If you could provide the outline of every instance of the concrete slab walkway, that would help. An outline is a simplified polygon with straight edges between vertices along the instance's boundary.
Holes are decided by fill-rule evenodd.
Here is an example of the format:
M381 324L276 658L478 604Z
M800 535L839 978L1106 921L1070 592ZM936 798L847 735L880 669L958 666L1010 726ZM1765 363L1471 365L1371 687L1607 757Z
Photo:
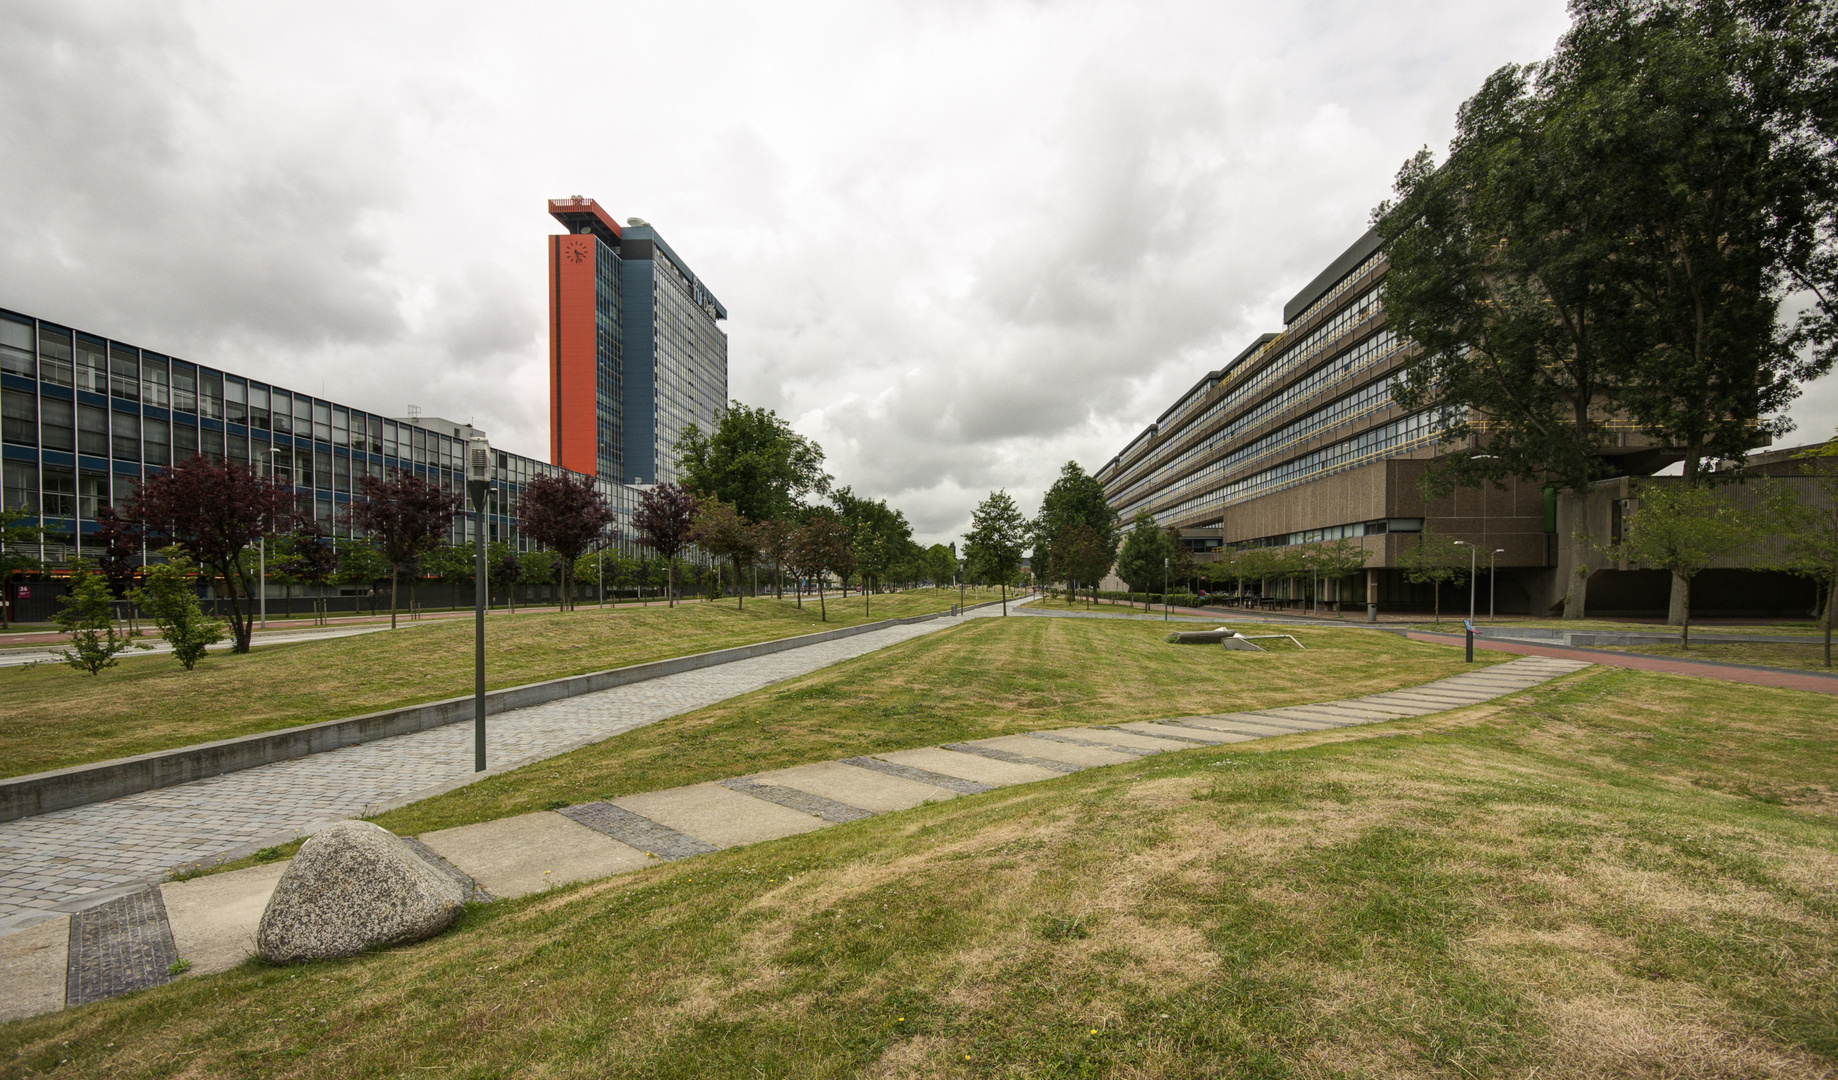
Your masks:
M1162 721L1058 729L788 768L432 832L417 838L430 854L491 896L512 897L730 847L784 837L945 799L1183 749L1422 715L1510 694L1589 665L1565 659L1530 657L1418 687L1354 700L1249 712L1197 715ZM62 915L0 938L0 1019L32 1015L167 981L174 960L190 960L192 974L223 970L251 954L255 924L285 865L279 863L194 880L147 887L74 915Z

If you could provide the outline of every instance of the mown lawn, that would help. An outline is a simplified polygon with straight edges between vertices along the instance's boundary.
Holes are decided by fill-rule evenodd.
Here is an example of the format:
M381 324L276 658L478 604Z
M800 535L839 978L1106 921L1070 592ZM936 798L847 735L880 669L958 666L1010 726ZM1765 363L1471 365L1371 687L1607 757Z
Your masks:
M1838 855L1838 748L1826 696L1600 668L1502 701L1416 720L1173 754L949 802L476 909L440 939L353 959L283 968L258 964L0 1028L0 1073L10 1076L539 1077L1335 1077L1830 1076L1838 1066L1838 898L1831 886ZM858 705L902 699L895 687L866 689Z
M1432 680L1467 669L1458 650L1368 631L1303 628L1294 633L1306 649L1232 654L1218 647L1169 645L1160 623L1018 617L982 620L906 642L792 681L671 719L384 814L374 820L404 835L536 810L562 802L583 802L805 763L1076 724L1109 723L1271 707L1361 695ZM1512 657L1488 653L1481 663L1504 662Z
M0 776L18 775L463 695L473 689L473 626L471 620L440 619L350 638L261 646L247 654L212 653L189 673L169 655L124 655L117 666L93 677L58 663L0 669ZM496 613L487 622L487 683L496 688L944 609L957 602L957 591L923 589L872 598L872 618L864 617L862 598L830 603L825 623L814 600L799 608L792 600L751 599L738 611L734 600L687 602L676 607L580 608L576 612Z

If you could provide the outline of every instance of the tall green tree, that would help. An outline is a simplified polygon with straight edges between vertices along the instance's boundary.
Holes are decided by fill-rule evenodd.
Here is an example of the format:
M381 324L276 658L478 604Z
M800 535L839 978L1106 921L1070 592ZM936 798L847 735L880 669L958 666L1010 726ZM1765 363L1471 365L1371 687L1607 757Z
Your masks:
M827 622L827 604L824 592L826 574L835 573L843 580L855 568L848 527L836 516L824 509L809 514L793 535L789 547L789 561L797 575L816 582L820 604L820 620Z
M1617 558L1670 572L1673 584L1668 622L1681 627L1681 647L1689 649L1690 611L1690 586L1696 574L1720 561L1731 558L1756 544L1763 529L1758 517L1733 503L1724 491L1692 486L1686 483L1649 483L1637 490L1638 506L1627 516L1623 537L1613 551Z
M1396 566L1405 572L1406 579L1417 584L1429 584L1433 587L1435 623L1440 623L1440 590L1444 584L1466 582L1473 557L1466 548L1456 545L1451 538L1435 532L1427 526L1397 555Z
M926 551L927 570L935 587L941 588L955 583L959 568L957 556L951 547L941 543L932 544Z
M1076 522L1063 528L1053 541L1052 548L1056 568L1060 576L1055 579L1068 582L1069 586L1084 585L1094 603L1098 584L1109 571L1116 558L1115 543L1084 522Z
M1810 453L1801 466L1820 498L1806 499L1786 495L1768 504L1776 525L1775 530L1785 543L1779 562L1780 569L1811 579L1820 590L1819 624L1824 640L1824 665L1831 668L1834 608L1838 605L1838 438Z
M824 455L820 445L796 432L772 410L732 401L721 415L714 432L705 434L695 423L687 426L675 445L681 485L697 497L721 499L749 521L789 519L807 497L827 491L832 478L822 470Z
M1068 570L1054 554L1054 544L1065 530L1075 525L1085 525L1115 551L1119 535L1119 516L1106 498L1101 484L1083 470L1076 461L1068 461L1063 465L1059 476L1043 496L1041 507L1032 524L1032 567L1041 581L1068 581ZM1096 579L1078 579L1095 587Z
M690 538L700 549L717 558L729 560L734 568L738 609L744 608L744 591L740 586L743 568L751 565L757 557L756 538L747 521L733 505L711 496L697 501Z
M1116 574L1137 591L1147 593L1164 579L1164 573L1173 556L1167 535L1155 522L1152 516L1145 511L1137 514L1123 540L1116 559ZM1149 606L1145 596L1145 609Z
M1609 471L1602 458L1612 436L1603 423L1613 402L1617 358L1626 352L1626 324L1633 302L1609 271L1616 243L1607 226L1613 212L1595 181L1585 148L1565 136L1568 116L1543 68L1510 66L1497 71L1461 109L1447 162L1438 166L1426 149L1404 165L1396 181L1397 198L1378 207L1375 224L1385 243L1388 268L1381 295L1387 324L1414 347L1392 391L1401 408L1426 412L1447 446L1485 439L1486 455L1454 452L1438 459L1424 478L1427 495L1514 477L1554 483L1578 496ZM1576 579L1564 598L1565 618L1584 617L1584 579ZM1584 563L1591 549L1585 537L1574 539L1572 561Z
M1030 539L1029 525L1012 498L1000 490L991 493L972 513L971 530L965 535L965 552L968 560L983 577L1000 584L1003 614L1007 616L1006 589L1019 571L1023 554Z

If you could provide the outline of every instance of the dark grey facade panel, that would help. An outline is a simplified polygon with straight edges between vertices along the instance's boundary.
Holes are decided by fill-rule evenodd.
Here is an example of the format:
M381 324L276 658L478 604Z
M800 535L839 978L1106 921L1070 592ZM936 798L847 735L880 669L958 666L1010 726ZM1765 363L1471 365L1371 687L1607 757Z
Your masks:
M1345 278L1361 263L1380 248L1381 240L1375 228L1365 233L1285 305L1283 316L1285 325L1292 323L1304 310Z

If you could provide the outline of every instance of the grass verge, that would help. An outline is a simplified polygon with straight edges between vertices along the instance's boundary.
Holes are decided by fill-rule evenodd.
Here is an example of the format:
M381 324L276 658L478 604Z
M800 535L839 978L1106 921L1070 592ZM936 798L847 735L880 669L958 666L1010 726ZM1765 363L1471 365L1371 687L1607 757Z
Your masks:
M1838 900L1829 887L1838 856L1838 748L1824 697L1621 670L1598 669L1508 700L1418 720L1175 754L941 804L476 909L434 941L343 961L234 970L0 1028L0 1067L7 1075L600 1077L1542 1076L1830 1076L1838 1065Z
M262 646L244 655L212 654L189 673L168 655L125 656L118 665L93 678L59 663L0 669L0 776L13 776L448 698L471 692L474 630L471 621L443 619L347 638ZM828 622L821 622L817 605L757 598L738 611L733 600L605 610L584 606L572 613L496 614L488 621L487 684L497 688L945 609L957 602L957 591L923 589L873 598L871 618L864 616L861 598L830 603Z
M1157 623L1017 617L976 621L943 633L931 634L771 687L658 723L380 815L372 820L404 836L536 810L801 764L1062 726L1265 708L1355 696L1421 683L1469 669L1458 650L1370 632L1305 628L1294 632L1307 651L1228 653L1216 647L1169 645ZM1513 659L1502 654L1481 657L1482 664Z

